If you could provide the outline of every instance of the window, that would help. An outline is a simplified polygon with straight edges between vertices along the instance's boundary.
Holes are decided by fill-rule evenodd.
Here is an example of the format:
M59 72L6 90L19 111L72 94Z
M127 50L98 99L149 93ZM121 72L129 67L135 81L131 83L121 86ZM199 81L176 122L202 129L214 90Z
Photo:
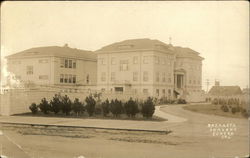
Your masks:
M115 81L115 72L111 72L111 81Z
M86 83L89 84L89 74L87 74L86 79Z
M68 80L69 83L72 83L72 75L70 73Z
M101 74L101 81L106 81L106 74L107 73L103 72Z
M73 75L73 83L76 83L76 75Z
M159 72L156 72L156 82L159 82L160 78L160 76Z
M165 65L166 63L166 58L164 58L166 57L162 58L162 64Z
M47 80L48 79L48 75L39 75L39 80Z
M159 64L159 56L155 56L155 64Z
M72 60L69 60L69 68L72 68Z
M60 67L63 68L64 68L65 64L65 60L64 59L60 59Z
M143 89L143 94L148 94L148 89Z
M75 70L76 66L76 60L73 60L73 67Z
M106 64L105 58L104 60L102 57L101 62L101 64L104 65Z
M156 89L156 95L159 96L159 89Z
M170 72L168 75L168 82L171 83L172 82L171 79L172 74Z
M66 73L64 76L64 83L68 83L68 75Z
M39 63L48 63L48 59L41 59L40 58Z
M26 70L27 75L32 75L33 73L33 66L28 66L27 65Z
M134 56L133 59L133 63L136 64L138 63L138 56Z
M64 75L62 74L60 74L60 83L63 83L64 79Z
M162 89L162 93L164 97L165 95L165 89Z
M162 73L162 82L166 82L166 78L165 73Z
M120 63L120 70L123 71L127 71L128 69L128 60L121 60Z
M149 58L148 56L144 56L143 58L143 62L144 64L148 64L149 60L148 62Z
M144 71L143 74L143 81L148 81L148 72Z
M65 66L63 67L68 68L68 59L65 59Z
M115 58L113 56L111 59L111 64L113 65L117 64L115 62Z
M138 72L133 72L133 81L138 81Z

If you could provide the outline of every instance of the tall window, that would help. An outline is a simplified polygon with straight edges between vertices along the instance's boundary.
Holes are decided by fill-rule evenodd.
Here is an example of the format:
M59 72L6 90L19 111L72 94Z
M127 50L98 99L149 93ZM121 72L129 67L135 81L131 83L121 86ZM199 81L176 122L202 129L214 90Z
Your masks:
M158 64L159 64L159 56L155 56L155 63Z
M73 83L76 83L76 75L73 75Z
M162 89L162 93L164 97L165 95L165 89Z
M120 70L123 71L127 71L128 69L128 60L121 60L120 63Z
M138 56L134 56L133 59L133 63L136 64L138 63Z
M143 89L143 94L148 94L148 89Z
M66 73L64 76L64 83L68 83L68 75Z
M162 82L166 82L166 77L164 71L162 74Z
M143 81L146 81L144 82L148 81L148 72L144 71L143 74Z
M68 59L65 59L65 68L68 68Z
M69 83L72 83L72 75L70 74L68 79Z
M158 72L156 72L156 82L159 82L160 80L160 73Z
M28 66L27 65L26 70L27 75L32 75L33 73L33 66Z
M111 72L111 81L115 81L115 72Z
M64 79L64 75L62 74L60 74L60 83L63 83Z
M106 81L106 74L107 73L103 72L101 74L101 81Z
M69 68L72 68L72 60L69 60Z
M165 65L166 63L166 58L164 56L162 59L162 64Z
M73 67L75 70L76 66L76 60L73 60Z
M138 72L133 72L133 81L138 81Z

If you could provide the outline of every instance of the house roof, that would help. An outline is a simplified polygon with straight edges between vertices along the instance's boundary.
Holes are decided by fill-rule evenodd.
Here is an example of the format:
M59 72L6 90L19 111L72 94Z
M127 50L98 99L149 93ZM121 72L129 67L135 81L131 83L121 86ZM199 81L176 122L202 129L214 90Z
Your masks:
M166 44L158 40L154 40L146 38L142 38L144 39L134 39L126 40L119 42L114 43L103 47L101 49L97 50L98 53L102 52L106 52L123 51L140 50L152 50L152 49L156 50L160 50L172 52L171 47L171 45Z
M238 86L214 86L209 90L209 94L211 95L222 96L227 96L238 95L242 94L242 91L240 87Z
M202 57L198 55L201 54L189 48L182 47L176 46L175 45L174 49L176 53L176 54L177 59L179 57L187 57L196 58L201 60L205 59Z
M66 45L62 47L58 46L57 46L37 47L29 49L13 54L6 57L8 59L15 58L34 57L54 56L70 57L75 58L83 58L93 60L97 60L96 54L94 52L90 51L82 50L74 48L71 48Z

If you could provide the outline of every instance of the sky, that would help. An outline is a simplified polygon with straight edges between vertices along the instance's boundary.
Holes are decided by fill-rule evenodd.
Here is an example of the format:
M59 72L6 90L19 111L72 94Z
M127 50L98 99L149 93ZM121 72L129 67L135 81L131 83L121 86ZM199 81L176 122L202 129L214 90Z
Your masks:
M208 1L204 2L198 1L183 1L179 2L175 1L126 1L122 2L114 1L110 2L106 1L73 1L75 2L63 1L6 1L1 4L1 69L4 70L4 56L12 54L29 48L43 46L62 46L66 43L71 47L86 50L96 50L106 45L128 39L143 38L157 39L169 44L169 38L172 38L172 45L177 46L188 47L199 52L201 56L205 58L203 62L202 82L204 91L207 87L206 80L210 81L209 87L213 86L215 80L219 80L222 85L238 85L242 88L249 86L249 7L247 1Z

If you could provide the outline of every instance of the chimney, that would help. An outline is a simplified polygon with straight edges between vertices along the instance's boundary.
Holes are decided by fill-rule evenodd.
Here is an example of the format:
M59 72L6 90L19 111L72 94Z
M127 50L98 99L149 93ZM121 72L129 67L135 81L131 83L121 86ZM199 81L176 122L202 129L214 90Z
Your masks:
M67 42L64 46L64 47L68 47L68 46Z
M215 86L220 86L220 82L219 81L215 81Z

